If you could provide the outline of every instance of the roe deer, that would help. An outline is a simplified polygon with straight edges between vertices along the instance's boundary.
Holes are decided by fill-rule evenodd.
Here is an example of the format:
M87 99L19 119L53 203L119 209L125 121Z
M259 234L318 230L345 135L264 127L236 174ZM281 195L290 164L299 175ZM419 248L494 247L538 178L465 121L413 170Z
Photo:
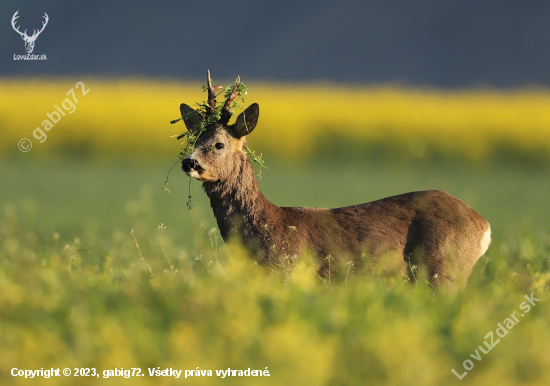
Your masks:
M241 113L233 125L228 124L231 114L230 105L237 94L235 87L223 106L220 119L207 125L196 141L193 152L182 161L182 168L186 175L203 182L203 188L209 198L221 234L225 242L233 236L240 237L249 251L261 256L262 261L271 266L281 265L280 257L296 256L305 251L313 252L318 258L318 271L321 276L327 276L327 255L336 262L350 259L356 267L385 258L411 279L416 280L415 271L411 272L411 262L423 271L432 286L449 287L465 283L475 263L487 250L491 240L490 224L466 204L450 194L435 190L418 191L390 197L367 203L334 209L299 207L278 207L267 200L260 191L251 165L245 153L246 138L256 127L259 115L259 105L254 103ZM183 103L179 109L189 131L204 119L202 115ZM214 114L215 92L208 72L207 82L208 100L207 116Z

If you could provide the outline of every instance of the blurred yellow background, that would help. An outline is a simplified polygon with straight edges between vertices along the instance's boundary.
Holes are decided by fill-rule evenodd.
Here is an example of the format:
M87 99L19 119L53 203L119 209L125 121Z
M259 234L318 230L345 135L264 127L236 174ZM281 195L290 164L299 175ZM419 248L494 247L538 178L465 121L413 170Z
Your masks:
M479 160L491 158L501 150L522 157L547 157L550 152L550 91L540 88L510 90L470 89L449 91L427 88L415 88L392 85L364 87L329 84L293 84L256 82L243 80L251 90L246 97L246 105L257 101L261 109L260 123L251 140L257 151L273 154L289 160L304 159L320 155L339 144L351 154L382 143L400 158L422 158L434 155ZM200 84L172 80L158 81L138 79L0 79L0 122L4 137L0 144L0 155L17 152L17 143L23 136L32 140L32 153L49 154L62 152L130 159L160 157L165 151L178 150L171 143L170 136L186 130L182 122L170 126L169 121L179 117L179 104L183 102L191 105L206 99ZM42 144L32 134L55 109L56 104L66 114L47 134L47 138ZM61 106L67 97L75 106L65 103L72 113ZM82 96L82 87L74 88L80 80L88 94ZM74 103L71 88L79 102Z

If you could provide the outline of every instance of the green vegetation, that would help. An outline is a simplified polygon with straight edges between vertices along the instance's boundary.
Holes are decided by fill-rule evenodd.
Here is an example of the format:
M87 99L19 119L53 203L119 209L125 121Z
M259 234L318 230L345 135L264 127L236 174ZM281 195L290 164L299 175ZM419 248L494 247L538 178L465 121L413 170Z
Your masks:
M181 247L192 248L195 231L202 225L209 229L216 226L207 197L202 191L200 182L191 180L191 189L196 207L188 212L185 205L188 193L189 179L180 171L180 164L175 166L171 178L171 195L161 190L167 166L170 161L154 163L137 159L133 162L102 163L98 161L71 157L54 159L33 158L31 153L0 164L1 217L5 215L5 210L14 211L21 226L44 237L57 232L69 238L82 237L90 230L107 239L114 231L126 232L130 229L153 229L162 222L178 234L175 240ZM268 199L280 206L338 207L365 202L414 190L437 189L446 191L458 197L488 219L497 238L515 237L518 231L533 231L538 237L550 233L548 194L550 187L547 168L538 168L509 165L483 167L444 163L430 165L414 164L405 165L386 162L327 158L314 164L294 162L290 164L270 162L269 170L264 169L261 190Z
M0 165L2 207L0 227L0 384L172 384L220 384L222 380L215 376L182 380L148 377L147 368L202 369L269 369L270 378L224 378L226 384L350 385L373 384L396 385L439 385L459 382L451 368L462 374L464 360L472 360L474 367L461 382L483 385L544 385L550 377L549 330L550 237L547 170L507 166L478 168L464 166L372 164L331 159L313 166L273 164L264 172L263 193L278 205L343 206L412 190L438 188L460 197L491 221L495 239L486 256L477 263L466 290L450 295L434 293L423 285L360 271L350 265L332 275L330 282L318 279L308 258L301 262L286 283L255 264L237 248L227 249L219 236L206 198L195 181L191 187L197 207L192 212L185 209L188 179L177 172L171 178L172 195L162 192L164 164L106 164L71 158L47 161L21 157ZM93 367L101 373L107 369L140 367L147 376L124 381L120 378L90 379L61 376L53 380L14 378L9 374L13 366L22 369ZM531 293L539 300L480 362L470 356L484 343L486 335L511 315Z

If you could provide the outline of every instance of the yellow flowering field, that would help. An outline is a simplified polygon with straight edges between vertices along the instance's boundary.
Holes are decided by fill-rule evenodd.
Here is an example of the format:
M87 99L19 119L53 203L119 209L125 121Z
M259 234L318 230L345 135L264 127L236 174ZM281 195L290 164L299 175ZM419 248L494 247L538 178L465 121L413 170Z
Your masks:
M251 91L245 96L247 104L258 102L261 107L260 124L250 140L255 150L276 155L286 159L302 159L321 155L332 150L337 143L343 151L368 156L369 151L383 145L389 152L402 157L423 158L433 154L477 160L490 158L502 149L520 156L547 156L550 152L550 90L540 88L512 90L470 89L460 90L444 90L406 87L395 85L367 86L351 86L322 83L266 83L242 78ZM177 153L179 147L169 136L186 130L181 122L170 126L169 121L179 117L179 103L192 104L206 99L200 83L176 80L73 78L48 78L26 79L2 78L0 82L0 126L2 130L1 155L18 154L17 145L20 138L28 138L32 143L31 153L44 154L67 153L131 159L152 159Z

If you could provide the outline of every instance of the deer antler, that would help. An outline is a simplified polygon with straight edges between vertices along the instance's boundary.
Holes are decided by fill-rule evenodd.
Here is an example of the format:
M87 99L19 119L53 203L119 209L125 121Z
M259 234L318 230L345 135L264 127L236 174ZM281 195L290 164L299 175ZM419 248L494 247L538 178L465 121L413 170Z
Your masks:
M20 34L23 38L23 36L28 37L26 34L26 29L23 33L19 31L18 27L16 27L16 19L19 18L18 11L16 11L12 18L11 24L14 30Z
M20 34L26 42L27 41L34 41L38 36L43 31L49 20L49 18L47 14L45 12L45 16L42 16L45 18L45 22L43 22L43 26L42 27L39 31L35 30L34 31L33 35L29 37L26 33L27 29L23 32L19 31L18 27L16 27L16 19L19 18L18 11L16 11L12 18L11 24L14 30Z
M42 28L37 32L35 29L32 37L32 38L36 38L43 31L49 20L49 18L47 14L45 12L45 16L42 16L45 18L45 22L43 22L43 24Z
M223 107L221 111L221 114L220 123L224 123L224 124L228 123L232 115L232 111L230 110L230 106L233 101L239 93L237 89L239 84L240 84L240 75L236 80L235 84L231 92L227 98Z
M212 87L212 83L211 79L210 72L211 71L207 70L207 85L208 99L208 103L209 107L207 111L207 115L213 115L215 110L216 105L216 101L215 97L216 97L214 88Z

